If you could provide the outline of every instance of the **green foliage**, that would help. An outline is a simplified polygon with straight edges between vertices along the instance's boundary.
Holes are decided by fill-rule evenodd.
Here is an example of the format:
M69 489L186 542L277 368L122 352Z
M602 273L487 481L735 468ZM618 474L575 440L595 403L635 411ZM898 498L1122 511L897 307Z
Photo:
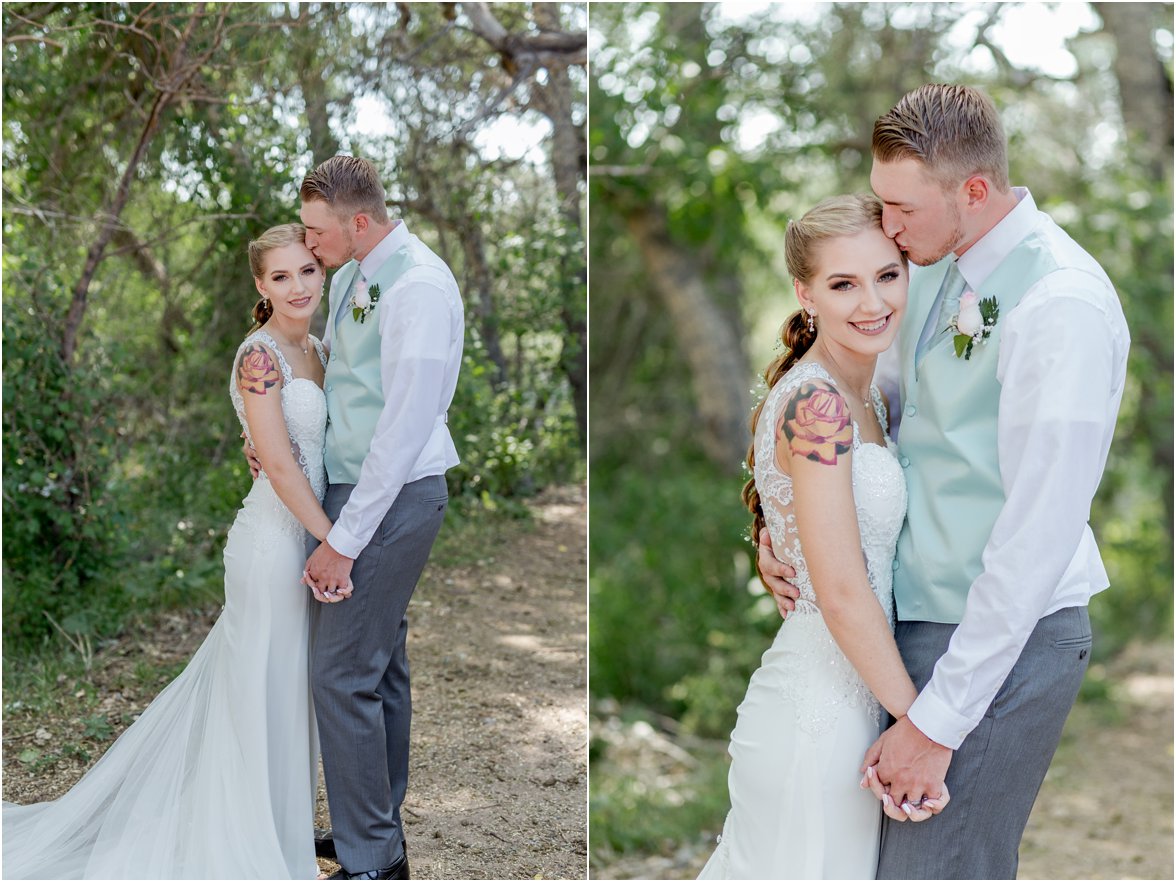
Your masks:
M98 714L81 719L82 729L82 737L94 741L103 742L110 739L114 731L106 716Z
M729 806L726 785L728 766L722 753L707 750L696 755L697 764L673 786L653 786L650 781L628 775L593 775L590 782L589 811L593 867L606 865L613 854L623 853L669 854L678 843L709 836L702 831L718 831Z
M619 456L594 462L590 489L593 520L590 536L590 644L591 688L597 696L623 696L681 719L688 730L711 736L725 735L733 724L735 701L780 622L768 596L748 593L752 547L746 536L751 519L738 500L738 487L729 479L716 475L696 449L665 449L657 443L634 463Z
M89 633L109 623L125 607L125 597L117 587L102 605L96 605L121 551L120 517L105 489L118 451L117 431L104 380L108 352L95 350L90 361L67 366L55 346L53 304L36 300L22 283L27 274L11 264L8 268L8 286L25 292L25 303L3 310L5 344L3 470L4 495L3 524L5 543L3 608L6 632L27 640L43 639L52 632L51 617L69 631Z

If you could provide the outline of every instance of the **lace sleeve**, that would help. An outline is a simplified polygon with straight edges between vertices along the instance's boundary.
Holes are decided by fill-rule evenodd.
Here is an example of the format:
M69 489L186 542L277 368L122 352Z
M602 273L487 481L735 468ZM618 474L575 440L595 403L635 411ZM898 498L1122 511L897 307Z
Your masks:
M877 385L871 385L871 399L880 426L884 436L889 436L889 422L886 401Z
M329 347L315 336L310 335L310 339L315 347L316 352L323 367L326 368L329 358Z

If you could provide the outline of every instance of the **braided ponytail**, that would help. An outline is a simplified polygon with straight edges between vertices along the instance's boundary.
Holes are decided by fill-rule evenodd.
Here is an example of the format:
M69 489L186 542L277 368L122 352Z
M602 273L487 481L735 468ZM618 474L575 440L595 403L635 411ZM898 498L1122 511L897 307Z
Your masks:
M273 307L269 300L263 297L259 299L252 309L251 315L255 323L248 333L252 333L261 328L270 318L273 314Z
M782 327L780 336L785 352L773 360L765 370L763 378L769 390L793 367L815 342L817 334L816 329L809 331L809 316L803 309L799 309L790 315ZM751 476L743 488L742 497L744 503L753 515L751 539L758 546L760 532L766 525L755 481L755 434L760 416L767 398L766 393L751 415L751 441L746 458L747 468Z

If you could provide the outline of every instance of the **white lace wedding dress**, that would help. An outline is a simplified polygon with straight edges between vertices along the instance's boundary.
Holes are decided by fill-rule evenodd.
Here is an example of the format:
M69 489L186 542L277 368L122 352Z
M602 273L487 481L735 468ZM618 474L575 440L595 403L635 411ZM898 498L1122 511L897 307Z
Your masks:
M877 799L859 788L859 767L866 750L880 734L881 708L831 636L820 613L792 513L792 479L776 467L774 437L780 408L789 392L808 380L819 379L837 385L818 363L800 363L792 369L769 391L755 437L755 480L776 554L795 568L800 597L750 681L729 746L732 762L729 775L731 807L718 844L699 879L875 879L881 814ZM906 509L906 484L891 440L886 447L862 442L857 424L853 426L852 481L859 528L871 588L893 626L892 585L895 547ZM870 391L884 433L887 420L877 388Z
M25 806L3 805L3 874L5 878L189 879L314 878L318 872L312 836L318 748L309 683L308 624L310 592L299 583L306 558L304 529L279 500L267 477L255 481L229 532L225 552L225 607L211 632L180 675L169 684L72 789L55 801ZM284 382L280 397L293 450L320 500L326 489L323 455L327 406L322 390L310 379L295 379L273 338L259 330L241 345L261 338L278 354ZM231 395L239 419L248 433L241 396L231 379Z

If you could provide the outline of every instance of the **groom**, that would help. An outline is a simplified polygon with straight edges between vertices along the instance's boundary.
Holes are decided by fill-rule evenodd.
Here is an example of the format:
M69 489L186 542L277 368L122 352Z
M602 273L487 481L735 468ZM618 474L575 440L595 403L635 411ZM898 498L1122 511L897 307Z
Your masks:
M886 811L877 878L1015 878L1020 838L1087 666L1092 642L1086 603L1109 583L1087 520L1107 458L1125 380L1129 335L1116 293L1100 266L1036 206L1028 190L1009 187L1005 136L991 99L973 88L928 84L906 95L874 124L871 186L884 204L883 229L921 270L912 274L907 313L889 356L898 382L891 399L910 502L895 561L896 641L920 694L905 716L894 723L868 751L862 767ZM977 331L966 357L953 325L968 305L991 298L999 309L986 309L994 324ZM909 824L902 806L938 796L945 778L952 799L930 823ZM767 543L760 545L759 566L774 593L796 595L784 579L795 575L774 558Z
M390 220L377 170L365 159L340 155L324 161L303 180L300 193L307 245L327 267L341 267L332 278L325 340L332 349L324 380L329 416L324 459L330 484L323 507L335 526L308 558L306 579L319 597L355 586L348 600L318 604L311 625L311 674L334 837L318 843L320 852L336 857L342 869L330 878L361 879L409 878L400 810L407 784L411 703L406 649L407 607L448 506L445 471L459 462L446 420L462 358L465 316L452 271L399 220Z

